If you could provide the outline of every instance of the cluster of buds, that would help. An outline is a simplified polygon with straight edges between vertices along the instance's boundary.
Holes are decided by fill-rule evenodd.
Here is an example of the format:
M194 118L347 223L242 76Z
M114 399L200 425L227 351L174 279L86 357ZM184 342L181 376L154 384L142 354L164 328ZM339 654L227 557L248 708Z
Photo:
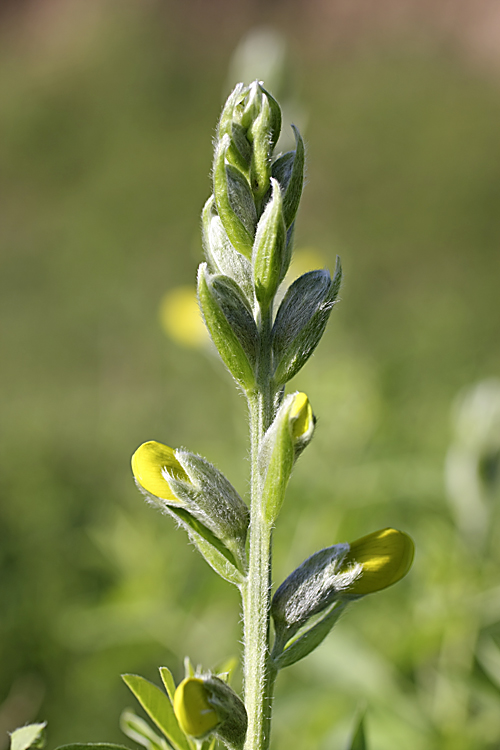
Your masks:
M220 356L237 383L250 394L258 383L262 341L259 320L269 312L276 293L290 265L295 219L302 192L304 175L304 144L299 132L294 128L296 149L274 157L273 150L279 136L281 124L280 107L257 80L248 87L238 85L228 99L219 121L213 171L213 191L204 208L202 216L203 240L206 262L200 266L198 277L198 298L205 323ZM274 384L279 389L301 369L319 343L340 287L341 270L338 262L334 278L324 269L302 275L289 289L276 314L271 334L271 365Z

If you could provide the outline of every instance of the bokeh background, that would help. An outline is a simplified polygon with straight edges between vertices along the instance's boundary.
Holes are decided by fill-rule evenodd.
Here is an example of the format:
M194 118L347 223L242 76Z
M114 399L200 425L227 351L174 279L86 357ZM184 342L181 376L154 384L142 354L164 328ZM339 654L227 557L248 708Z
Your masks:
M192 284L201 254L198 216L210 189L211 141L220 108L248 56L233 57L239 44L264 26L278 49L277 93L306 135L309 176L297 228L298 264L333 266L338 253L346 270L341 300L317 354L291 385L308 392L319 419L315 440L297 467L275 536L275 579L277 583L314 550L390 525L410 531L418 548L413 573L396 588L357 603L316 653L279 675L273 747L303 750L342 750L357 711L366 707L370 750L492 750L500 748L500 528L497 514L500 444L500 8L494 0L352 0L254 1L204 0L14 0L0 4L0 251L1 255L0 522L0 746L7 746L7 731L34 719L49 721L49 747L69 741L125 741L117 726L121 709L134 703L118 675L137 671L158 683L157 666L167 664L180 679L184 654L207 668L239 651L240 631L237 590L217 578L171 523L144 504L131 479L129 456L148 438L199 452L220 467L243 494L247 490L248 454L244 403L214 355L202 342L169 338L158 316L165 293Z

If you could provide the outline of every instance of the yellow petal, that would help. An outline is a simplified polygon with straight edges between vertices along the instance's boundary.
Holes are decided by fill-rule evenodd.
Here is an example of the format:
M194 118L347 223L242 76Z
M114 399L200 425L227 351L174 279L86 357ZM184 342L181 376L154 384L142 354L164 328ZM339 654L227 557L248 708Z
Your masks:
M162 499L178 502L163 474L164 470L180 480L189 481L187 475L182 468L176 457L173 449L155 441L150 441L141 445L132 456L132 471L138 483L148 492Z
M202 678L188 677L181 682L175 691L173 706L175 715L182 730L187 734L200 739L216 728L219 720L215 711L208 702L207 695Z
M362 571L359 577L348 590L348 594L360 596L381 590L397 582L406 575L412 565L414 554L414 544L411 538L403 532L390 528L386 528L363 537L351 543L349 552L344 561L344 565L357 563L362 565Z
M296 394L289 413L289 419L292 420L292 439L297 439L309 431L313 423L313 411L307 396L305 393L300 392Z

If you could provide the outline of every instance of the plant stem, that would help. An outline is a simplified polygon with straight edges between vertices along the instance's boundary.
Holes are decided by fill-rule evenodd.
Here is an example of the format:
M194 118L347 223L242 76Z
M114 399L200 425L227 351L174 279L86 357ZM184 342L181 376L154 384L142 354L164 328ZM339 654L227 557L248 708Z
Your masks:
M271 578L271 557L272 529L265 516L261 474L259 468L258 459L263 437L274 416L274 397L271 368L271 331L272 311L270 307L261 312L259 322L261 344L257 373L257 391L249 397L252 475L251 482L251 506L249 548L249 567L247 580L242 587L244 630L244 678L245 698L248 720L245 750L265 750L269 747L272 704L272 695L276 673L270 660L269 641L269 621Z

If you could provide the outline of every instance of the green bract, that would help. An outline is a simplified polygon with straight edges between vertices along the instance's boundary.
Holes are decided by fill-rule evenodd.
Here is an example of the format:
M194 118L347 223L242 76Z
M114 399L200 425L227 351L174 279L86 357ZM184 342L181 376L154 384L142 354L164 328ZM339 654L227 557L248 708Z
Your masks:
M259 341L259 333L246 297L234 279L224 275L211 275L208 271L206 264L201 264L198 276L198 298L205 323L213 341L224 363L237 382L246 390L252 390L255 386L255 371Z

